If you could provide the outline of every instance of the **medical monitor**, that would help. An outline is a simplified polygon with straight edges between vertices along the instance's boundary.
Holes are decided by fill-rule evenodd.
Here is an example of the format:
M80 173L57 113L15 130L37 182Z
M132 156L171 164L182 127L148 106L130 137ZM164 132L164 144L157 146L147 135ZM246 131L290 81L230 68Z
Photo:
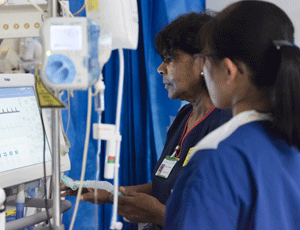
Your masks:
M44 177L44 169L43 165L44 159L46 164L46 176L51 175L52 167L52 160L49 142L47 136L50 127L45 127L47 131L45 139L42 119L35 92L34 83L34 76L30 74L0 74L0 187L4 188L35 180ZM61 171L65 171L70 169L69 156L61 156ZM45 158L44 155L44 148L45 150Z

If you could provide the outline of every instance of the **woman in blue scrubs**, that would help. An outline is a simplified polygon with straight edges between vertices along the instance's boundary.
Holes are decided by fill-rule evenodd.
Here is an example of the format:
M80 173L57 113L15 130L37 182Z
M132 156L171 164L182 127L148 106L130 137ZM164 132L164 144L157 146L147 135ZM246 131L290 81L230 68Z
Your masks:
M233 118L225 124L209 134L196 145L188 163L183 169L175 185L174 190L167 203L164 229L291 229L300 229L300 71L300 50L294 43L294 28L288 16L279 8L272 3L260 1L241 1L231 5L218 14L215 19L208 23L203 31L206 39L204 52L200 55L205 57L204 74L210 96L214 104L219 108L224 109L231 108L233 112Z
M147 184L126 187L122 190L126 196L119 196L119 208L118 213L134 223L139 223L152 222L142 227L140 223L140 229L159 229L163 222L165 211L165 204L172 191L175 182L180 174L182 168L185 163L189 153L196 143L210 132L226 122L232 117L231 111L226 111L218 109L214 106L209 96L203 75L203 58L195 55L203 50L201 44L197 44L198 33L202 25L206 22L210 20L211 16L207 13L191 13L182 15L176 19L160 31L156 36L155 43L157 51L162 58L162 62L158 69L158 73L162 76L162 80L168 93L169 99L177 99L190 102L180 110L168 131L167 138L163 151L152 173L152 182Z

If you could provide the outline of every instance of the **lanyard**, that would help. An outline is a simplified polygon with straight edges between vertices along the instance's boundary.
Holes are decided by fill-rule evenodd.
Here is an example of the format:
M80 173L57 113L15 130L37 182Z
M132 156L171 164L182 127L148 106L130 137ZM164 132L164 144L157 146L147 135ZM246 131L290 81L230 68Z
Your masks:
M182 145L184 140L188 133L205 119L216 107L214 106L211 110L204 115L191 129L187 131L187 129L188 123L193 113L193 112L190 114L185 125L183 132L178 145L176 146L172 155L171 156L171 157L175 157L179 158L181 154Z

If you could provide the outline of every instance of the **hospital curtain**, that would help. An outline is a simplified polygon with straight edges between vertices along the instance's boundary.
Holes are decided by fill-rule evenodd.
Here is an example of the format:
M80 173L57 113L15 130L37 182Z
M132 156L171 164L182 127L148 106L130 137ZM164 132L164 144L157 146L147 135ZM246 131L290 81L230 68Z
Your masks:
M162 61L155 51L154 40L156 33L179 15L191 11L200 12L205 6L205 0L138 0L139 20L139 41L137 50L124 50L125 64L125 73L121 122L121 133L122 137L120 157L120 185L133 185L151 182L152 170L162 151L166 138L167 130L180 107L181 102L177 100L170 100L162 82L162 77L155 71ZM74 96L70 101L71 112L68 135L71 145L70 152L71 170L65 174L75 179L80 179L86 124L87 108L87 91L75 91ZM113 51L110 59L104 68L105 96L105 109L102 119L102 123L115 123L115 118L119 71L118 52ZM88 202L81 202L75 224L73 229L95 229L95 205ZM97 140L93 140L91 131L85 180L95 180L96 164ZM108 204L98 207L99 229L109 229L111 218L112 206ZM83 0L70 0L70 12L75 12L81 8ZM66 212L63 217L63 223L68 230L74 208ZM103 150L100 157L101 161L101 181L103 173L105 154ZM67 128L68 116L66 109L63 113L64 128ZM96 123L98 119L96 112L92 113L92 123ZM132 225L124 223L124 229L133 229ZM75 197L68 198L75 206ZM79 16L85 16L84 12Z

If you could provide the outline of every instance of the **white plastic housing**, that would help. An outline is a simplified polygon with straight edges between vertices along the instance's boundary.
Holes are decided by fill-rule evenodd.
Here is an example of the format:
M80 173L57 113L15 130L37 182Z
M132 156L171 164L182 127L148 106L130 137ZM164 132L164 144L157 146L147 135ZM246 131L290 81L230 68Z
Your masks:
M29 4L20 5L16 4L7 4L0 7L0 38L9 38L32 37L38 37L40 29L43 23L43 17L47 16L44 15L33 6ZM46 4L43 4L38 6L44 11L48 8ZM26 0L23 2L27 2Z
M104 178L109 179L113 179L114 177L115 158L116 154L116 149L117 145L121 140L121 136L117 133L116 132L116 126L111 124L93 124L93 138L96 139L106 140L106 152L105 163Z
M129 49L136 49L138 44L138 15L137 0L98 0L98 4L95 0L93 1L89 1L87 9L87 17L92 19L99 24L101 29L101 33L100 38L104 34L110 34L112 37L112 50L120 48Z

